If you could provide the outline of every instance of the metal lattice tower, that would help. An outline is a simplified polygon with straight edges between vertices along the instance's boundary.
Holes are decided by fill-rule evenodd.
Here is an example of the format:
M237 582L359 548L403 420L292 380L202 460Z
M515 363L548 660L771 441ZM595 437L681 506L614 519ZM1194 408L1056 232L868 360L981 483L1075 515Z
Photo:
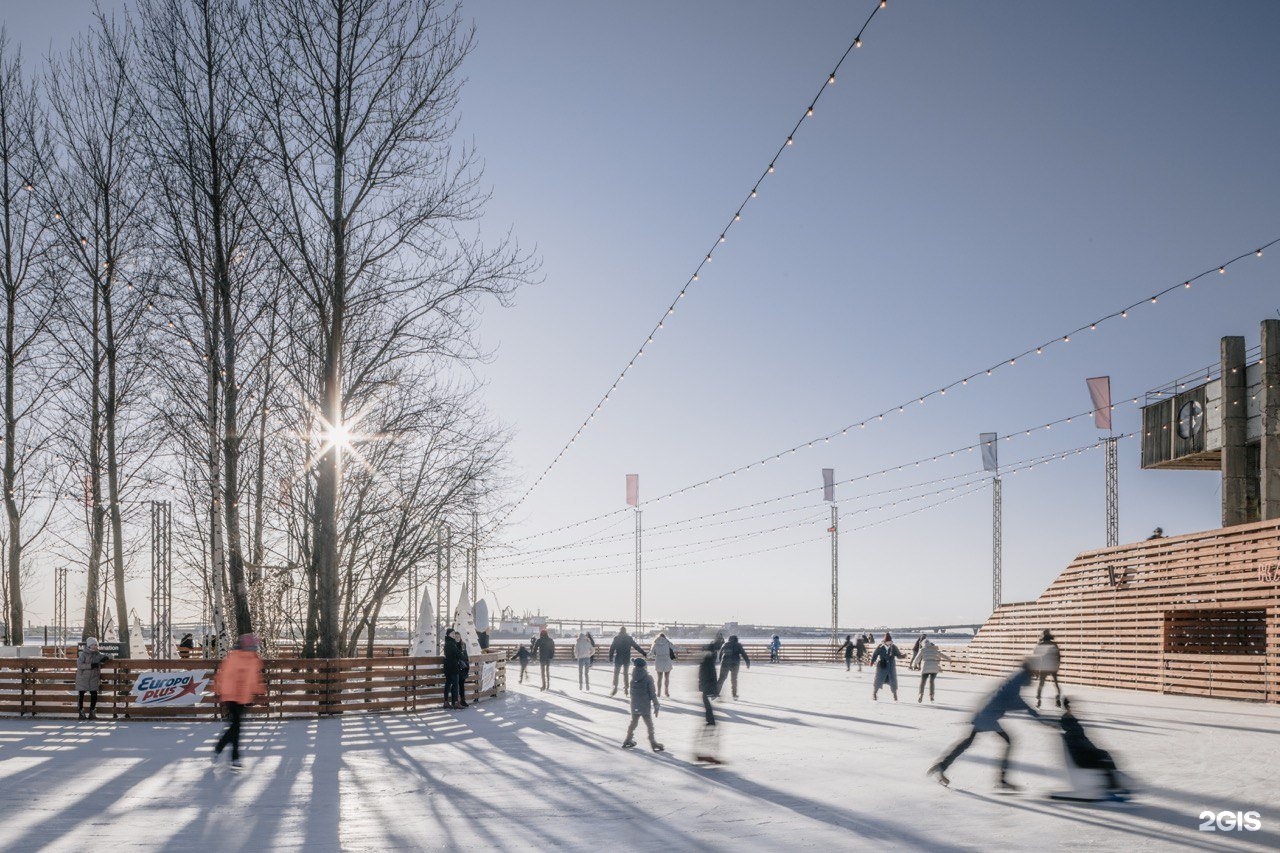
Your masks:
M838 641L839 626L838 603L839 588L838 575L838 507L832 502L831 509L831 545L832 551L831 604L831 628L833 645Z
M440 645L443 627L448 625L447 615L451 596L451 580L450 559L451 531L446 526L438 535L436 574L436 604L435 608L437 655L443 651Z
M470 559L467 576L467 582L470 598L469 605L473 605L479 599L478 590L478 552L479 548L478 527L478 512L473 509L472 514Z
M157 659L167 659L173 657L172 638L172 519L171 506L168 501L152 501L150 505L151 511L151 621L153 656Z
M1106 519L1107 547L1118 545L1118 469L1117 438L1111 437L1106 440L1105 448L1106 468Z
M637 634L642 634L642 551L641 547L642 541L642 533L641 510L636 506L635 513L635 565L636 569L635 580L635 600L634 604L635 610L635 630Z
M993 480L993 547L992 580L993 610L998 608L1002 602L1002 481L997 475Z
M54 603L55 608L54 625L57 643L60 649L66 648L69 630L67 609L68 603L68 567L57 567L55 571L55 580Z

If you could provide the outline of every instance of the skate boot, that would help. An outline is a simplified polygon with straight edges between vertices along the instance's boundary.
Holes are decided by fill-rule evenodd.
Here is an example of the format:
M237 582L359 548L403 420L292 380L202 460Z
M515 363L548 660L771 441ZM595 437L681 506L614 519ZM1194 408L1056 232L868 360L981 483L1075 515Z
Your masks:
M653 752L663 752L665 748L663 744L656 742L652 742L651 747Z
M923 699L923 694L919 694L917 699L918 703L922 703Z
M87 719L87 715L81 710L78 714L78 721L84 721Z
M998 792L1007 793L1015 793L1021 790L1021 787L1008 781L1006 778L1002 777L998 780L996 788Z
M241 761L239 759L235 759L231 761L230 766L233 771L240 771L243 769Z
M949 787L950 780L946 775L940 764L935 764L928 770L926 775L931 775L936 776L938 782L945 787Z
M622 748L627 749L634 748L636 744L635 740L629 739L622 744Z

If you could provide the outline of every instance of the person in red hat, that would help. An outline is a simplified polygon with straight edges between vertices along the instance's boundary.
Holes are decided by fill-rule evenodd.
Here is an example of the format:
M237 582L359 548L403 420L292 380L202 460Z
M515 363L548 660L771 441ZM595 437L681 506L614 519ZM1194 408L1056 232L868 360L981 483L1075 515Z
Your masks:
M236 646L219 665L215 676L214 690L223 706L229 724L216 745L213 760L215 766L223 750L227 745L231 745L231 767L236 770L241 769L239 738L244 709L266 693L262 675L262 661L258 653L259 641L255 634L245 634L240 636Z

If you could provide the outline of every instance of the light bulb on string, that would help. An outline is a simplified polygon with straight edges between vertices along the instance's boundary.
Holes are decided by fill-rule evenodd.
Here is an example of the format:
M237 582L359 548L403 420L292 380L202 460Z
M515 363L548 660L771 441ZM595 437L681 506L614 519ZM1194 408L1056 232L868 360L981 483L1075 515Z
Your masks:
M855 48L860 48L862 45L862 41L860 37L856 38L854 44Z
M834 84L836 80L836 76L834 72L829 75L828 81L828 85Z

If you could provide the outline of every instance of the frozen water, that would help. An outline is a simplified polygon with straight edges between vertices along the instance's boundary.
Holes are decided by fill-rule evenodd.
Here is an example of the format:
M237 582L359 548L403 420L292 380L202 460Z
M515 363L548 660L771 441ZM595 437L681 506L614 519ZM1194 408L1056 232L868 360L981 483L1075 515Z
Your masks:
M680 696L665 703L656 724L667 753L619 749L628 718L622 694L609 698L605 667L595 667L595 690L579 694L575 668L558 663L551 693L516 685L506 697L459 712L292 721L247 720L244 774L211 769L208 756L218 725L188 723L111 723L0 719L0 850L100 850L126 847L225 850L531 850L1012 850L1090 846L1103 850L1280 849L1280 707L1092 688L1066 687L1095 741L1111 750L1142 787L1135 804L1119 807L1054 802L1043 795L1068 787L1057 730L1017 717L1007 726L1017 741L1012 779L1026 786L1021 796L993 794L999 741L984 735L951 769L951 791L924 777L930 762L963 732L967 713L993 683L985 678L940 675L937 704L916 704L913 673L902 670L901 702L870 699L870 672L845 674L842 666L758 664L742 674L741 700L717 703L726 766L704 769L691 760L703 716L692 666L678 667L671 682ZM1259 831L1201 832L1201 811L1259 811Z

